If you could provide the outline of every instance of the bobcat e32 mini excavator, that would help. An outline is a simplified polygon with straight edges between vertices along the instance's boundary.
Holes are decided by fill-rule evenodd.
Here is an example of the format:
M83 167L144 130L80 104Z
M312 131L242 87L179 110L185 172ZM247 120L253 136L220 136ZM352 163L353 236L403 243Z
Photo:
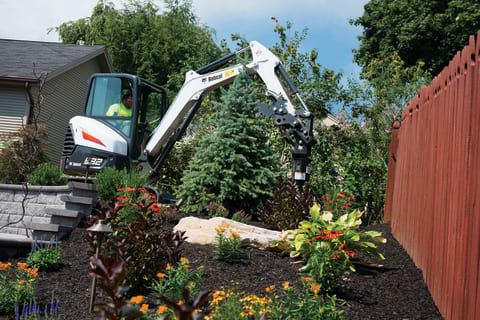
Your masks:
M245 67L248 74L257 73L266 85L266 95L271 98L273 105L259 104L258 115L272 118L275 124L287 129L288 139L293 145L293 167L292 176L301 187L308 177L311 146L314 142L312 134L313 116L309 111L279 60L272 52L257 42L253 40L248 47L224 57L195 71L186 72L186 81L171 104L167 109L167 93L162 87L133 75L125 74L94 74L90 77L84 116L75 116L69 121L61 163L62 170L69 175L83 175L94 174L106 167L129 168L140 165L151 170L159 168L176 141L181 138L201 104L203 98L212 90L231 83ZM245 65L240 64L218 70L246 50L251 50L251 62ZM284 87L288 87L302 105L302 110L296 110ZM122 99L127 99L132 96L131 102L121 103Z

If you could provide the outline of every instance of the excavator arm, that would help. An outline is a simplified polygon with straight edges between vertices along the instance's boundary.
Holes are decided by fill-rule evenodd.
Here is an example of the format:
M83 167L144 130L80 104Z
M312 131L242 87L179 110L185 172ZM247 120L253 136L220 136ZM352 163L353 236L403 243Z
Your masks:
M266 94L273 100L273 105L259 104L258 115L272 118L275 124L286 128L294 147L293 154L293 176L301 187L308 177L310 160L310 149L313 142L313 116L308 110L297 90L278 58L269 50L256 41L252 41L247 48L231 54L195 71L188 71L185 82L156 129L152 133L147 143L141 158L149 164L153 170L157 169L163 162L176 141L180 139L199 107L203 99L210 91L230 83L244 70L248 73L257 73L266 86ZM239 64L228 68L218 69L228 63L245 50L251 50L252 61L245 65ZM303 109L296 110L281 81L290 87L290 91L295 94L302 105Z

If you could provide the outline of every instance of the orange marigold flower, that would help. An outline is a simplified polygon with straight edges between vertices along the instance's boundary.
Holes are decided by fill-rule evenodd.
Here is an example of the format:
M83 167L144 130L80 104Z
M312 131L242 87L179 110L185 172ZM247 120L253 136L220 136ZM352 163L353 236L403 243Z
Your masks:
M265 290L267 293L273 291L275 287L276 286L272 285L266 288L265 289Z
M161 279L163 279L165 276L165 274L160 272L159 273L158 272L156 276Z
M189 262L189 260L187 258L183 257L181 257L180 260L181 263L184 264L188 264Z
M312 291L316 293L317 292L321 289L320 288L318 284L314 283L312 283L311 288Z
M140 309L141 312L145 312L148 311L149 305L147 304L142 304L141 308Z
M177 303L178 306L179 304L179 306L184 304L185 303L181 300L180 299Z
M204 266L199 266L198 269L204 269Z
M24 280L20 280L19 282L20 284L24 284L26 282Z
M9 263L0 263L0 269L3 270L7 270L11 265L10 261Z
M168 310L168 307L164 305L162 305L158 307L157 312L159 314L161 314Z
M240 238L240 235L237 233L233 231L231 231L231 234L233 238Z
M306 282L312 282L313 280L309 277L303 277L302 275L301 279Z
M19 271L20 270L25 270L26 266L27 268L27 263L19 263L21 262L17 263Z
M291 284L287 281L286 281L282 283L282 286L284 290L288 290L289 288L289 284Z
M139 304L143 301L143 296L139 295L139 296L132 297L130 300L130 302L134 303Z
M185 269L189 269L191 267L187 264L185 265L184 266Z

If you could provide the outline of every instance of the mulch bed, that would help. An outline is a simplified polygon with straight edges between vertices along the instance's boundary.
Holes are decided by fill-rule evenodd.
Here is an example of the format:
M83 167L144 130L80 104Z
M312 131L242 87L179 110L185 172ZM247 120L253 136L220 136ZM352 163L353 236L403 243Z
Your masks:
M348 314L347 319L398 319L402 320L413 319L442 319L422 279L422 273L414 264L406 252L391 235L389 223L367 227L367 229L381 231L388 241L379 248L387 259L381 262L385 267L381 270L363 269L356 273L346 275L343 280L346 287L336 295L346 302L342 307ZM220 289L221 286L230 287L233 281L238 283L237 290L259 295L265 293L264 289L272 284L280 286L282 282L288 281L293 285L300 285L300 279L297 272L301 265L297 261L273 252L247 248L242 259L231 263L214 260L213 247L186 243L184 247L184 256L188 258L192 267L204 266L205 274L204 289ZM53 291L60 303L59 312L62 320L94 319L88 312L91 280L89 274L89 257L86 253L88 246L84 239L84 230L76 229L62 245L62 268L56 272L39 272L36 295L37 303L49 303ZM366 259L361 260L365 262L377 262Z

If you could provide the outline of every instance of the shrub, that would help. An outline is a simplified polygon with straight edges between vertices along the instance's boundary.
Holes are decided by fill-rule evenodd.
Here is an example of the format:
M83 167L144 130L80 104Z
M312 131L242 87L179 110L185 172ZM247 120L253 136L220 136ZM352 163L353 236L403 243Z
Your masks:
M27 265L38 268L43 271L52 270L58 270L60 266L61 251L62 251L60 246L58 246L58 240L51 238L53 239L46 243L35 240L32 244L32 251L28 254L27 261Z
M16 268L10 263L0 263L0 314L14 315L15 311L15 305L25 305L32 301L36 284L35 281L38 274L38 268L32 269L27 267L27 263L18 263Z
M228 225L224 226L220 226L216 228L217 235L215 239L215 259L220 260L232 260L239 259L242 254L242 241L239 234L230 229L228 232L230 236L226 235Z
M143 187L147 185L148 177L148 172L144 171L134 170L129 171L125 168L121 170L118 170L114 168L107 167L101 172L97 174L95 179L95 183L98 187L98 197L103 200L108 201L114 200L117 196L117 190L120 188L124 188L128 187L139 188Z
M46 135L44 127L40 127L38 132L35 135L35 129L32 125L27 125L16 132L8 134L2 139L2 147L0 151L0 179L1 183L14 184L20 184L24 183L35 168L40 164L48 161L43 149L46 143Z
M58 167L50 163L42 163L33 171L29 181L31 185L57 186L64 185L68 183L68 179L61 171Z
M165 269L168 263L175 266L180 261L182 246L184 241L183 232L174 233L165 226L168 217L164 216L162 207L152 199L153 195L149 194L146 189L129 187L126 191L128 196L119 196L116 201L107 204L99 210L98 217L110 223L113 233L109 236L106 247L112 257L116 257L125 261L127 270L126 283L131 286L135 291L150 288L159 270ZM93 235L89 232L88 238L93 247ZM94 222L93 218L90 223Z
M309 211L313 203L312 189L306 186L304 192L298 192L294 179L289 179L279 176L277 182L277 187L273 194L273 197L268 200L265 207L260 209L258 212L259 219L270 226L279 230L293 229L297 228L300 222L308 217Z
M266 125L264 121L256 117L257 99L254 91L246 74L241 74L235 80L231 87L221 98L221 103L217 105L218 110L213 117L216 127L214 132L203 137L182 179L183 185L176 197L185 199L185 209L193 211L204 211L210 202L215 201L223 205L230 212L242 209L249 213L270 196L275 182L278 160L272 149L267 145L268 137L265 133Z
M207 210L208 216L213 217L227 217L229 214L228 210L220 204L214 201L211 201L207 207Z

